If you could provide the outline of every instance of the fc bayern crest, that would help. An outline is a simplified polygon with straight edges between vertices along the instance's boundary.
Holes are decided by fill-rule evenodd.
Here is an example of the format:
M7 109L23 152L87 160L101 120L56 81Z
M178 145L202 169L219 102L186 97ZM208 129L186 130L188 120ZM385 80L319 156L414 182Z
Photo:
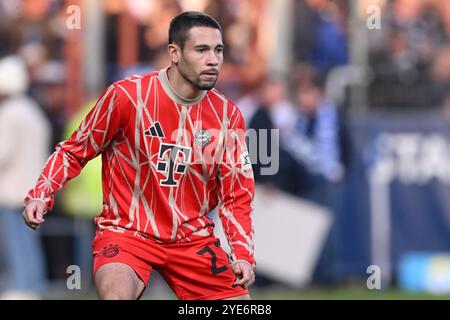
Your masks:
M195 132L194 138L195 144L199 147L204 147L208 145L211 141L211 135L204 129L199 129L199 130Z

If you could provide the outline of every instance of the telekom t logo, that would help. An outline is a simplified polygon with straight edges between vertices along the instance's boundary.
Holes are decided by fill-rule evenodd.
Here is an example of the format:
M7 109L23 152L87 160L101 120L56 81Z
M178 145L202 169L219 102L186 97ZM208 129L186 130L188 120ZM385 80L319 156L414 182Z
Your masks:
M159 161L157 163L157 171L165 173L167 179L160 181L160 184L164 186L174 186L178 185L178 180L175 179L175 173L180 174L184 174L190 161L191 148L172 144L162 143L160 145L158 157L159 157ZM168 156L166 157L165 153L168 153Z

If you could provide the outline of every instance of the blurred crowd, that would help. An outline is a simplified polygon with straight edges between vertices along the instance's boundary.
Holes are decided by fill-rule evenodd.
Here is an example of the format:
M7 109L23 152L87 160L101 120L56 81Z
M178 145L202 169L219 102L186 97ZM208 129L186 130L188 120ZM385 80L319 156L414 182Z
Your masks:
M369 32L370 63L373 73L373 79L370 89L370 102L373 107L434 108L440 107L444 103L450 87L450 2L443 0L398 0L394 1L378 1L382 6L382 29L375 32Z
M245 117L248 129L279 129L280 170L276 176L260 175L262 164L253 158L256 180L329 207L333 206L330 194L334 186L345 183L349 144L346 129L346 100L337 102L327 96L327 79L335 67L350 65L350 2L345 0L292 0L292 39L287 39L291 44L292 58L288 74L277 74L268 68L271 57L270 42L264 32L271 25L269 1L261 0L102 0L101 7L105 17L104 58L106 65L104 86L131 73L152 71L166 66L168 62L166 51L168 25L173 16L185 10L203 11L217 18L222 26L225 45L225 61L217 88L237 102ZM369 108L419 107L426 108L449 105L450 71L450 0L374 0L363 2L381 7L381 30L367 30L370 77L369 86ZM57 143L67 135L65 131L74 115L67 107L69 86L67 40L71 31L66 28L67 6L78 1L50 0L24 0L18 1L0 0L0 58L14 55L24 60L29 80L28 89L21 93L34 101L46 117L51 135L45 151L48 155ZM119 34L124 21L131 21L135 29L136 45L123 56ZM16 204L0 203L1 214L13 207L18 208L22 205L18 200ZM85 96L84 102L76 108L83 113L91 105L91 97ZM0 182L9 168L0 163ZM0 97L0 119L5 108L4 97ZM64 210L56 206L56 213Z
M448 97L450 73L450 2L445 0L369 0L360 2L359 14L367 18L374 11L365 11L369 5L376 5L380 10L380 29L362 29L368 40L368 65L370 72L368 96L369 107L386 109L403 108L435 108L441 106ZM350 9L348 1L307 0L303 1L295 1L296 7L294 50L296 68L292 68L295 74L303 74L305 65L312 66L322 74L328 74L334 67L350 63L349 43L350 37Z

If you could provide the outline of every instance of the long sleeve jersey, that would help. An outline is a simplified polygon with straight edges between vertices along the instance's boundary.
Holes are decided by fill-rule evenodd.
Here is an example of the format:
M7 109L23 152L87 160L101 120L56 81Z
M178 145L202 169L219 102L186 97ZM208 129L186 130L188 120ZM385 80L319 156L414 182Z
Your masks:
M252 219L254 187L253 175L245 140L245 124L239 109L228 99L214 89L203 91L198 98L190 100L180 97L171 86L167 76L168 68L160 71L127 78L110 85L102 94L96 104L69 139L58 144L55 151L48 160L35 186L25 198L25 203L33 199L43 200L51 211L55 193L69 181L78 175L88 161L101 154L102 166L103 210L94 220L99 229L107 229L118 232L132 232L135 236L152 238L161 243L169 243L190 241L213 234L214 222L207 214L217 208L231 251L231 260L244 260L254 265L253 226Z

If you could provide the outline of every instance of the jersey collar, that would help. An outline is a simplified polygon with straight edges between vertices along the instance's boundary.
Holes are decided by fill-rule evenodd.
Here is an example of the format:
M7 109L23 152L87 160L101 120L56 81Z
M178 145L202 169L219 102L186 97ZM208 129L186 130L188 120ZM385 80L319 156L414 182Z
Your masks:
M167 74L169 67L168 67L159 71L158 76L159 79L163 88L166 93L172 100L178 104L186 106L192 106L198 103L204 98L207 93L207 90L203 90L201 94L196 98L192 99L189 99L185 98L178 94L171 84L170 83Z

